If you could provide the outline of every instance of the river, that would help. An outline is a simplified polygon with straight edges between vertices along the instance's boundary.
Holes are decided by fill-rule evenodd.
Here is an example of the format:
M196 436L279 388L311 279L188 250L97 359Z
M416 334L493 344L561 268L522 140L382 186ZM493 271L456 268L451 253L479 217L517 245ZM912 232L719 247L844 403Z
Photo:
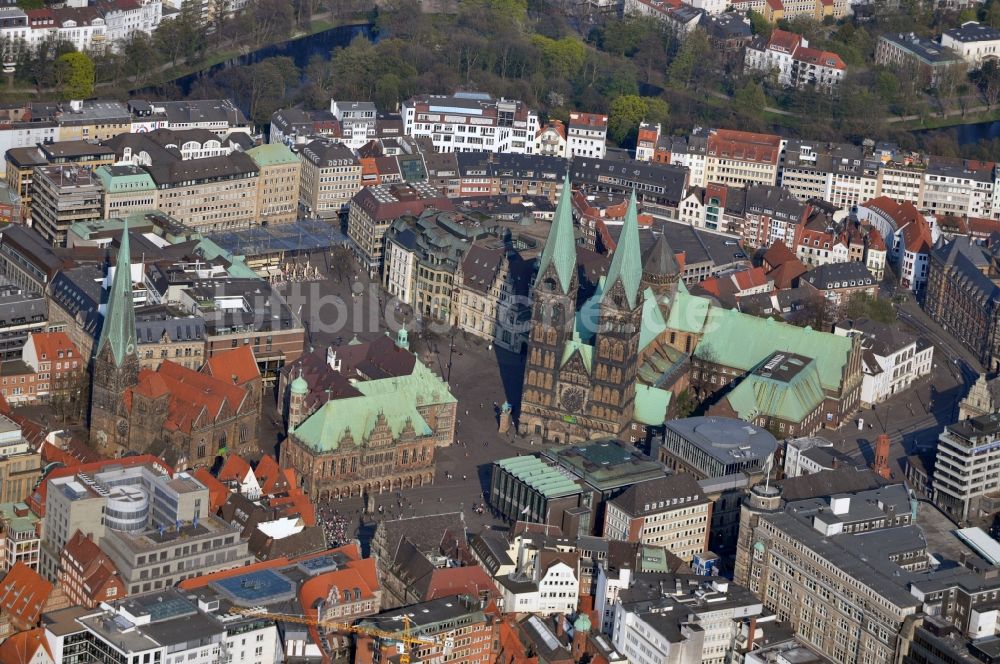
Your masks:
M1000 121L992 121L959 125L937 129L929 129L915 130L913 133L922 139L927 139L937 135L946 135L954 138L960 146L968 145L1000 138Z
M347 46L354 38L360 35L373 38L372 26L368 24L340 26L295 39L269 45L173 80L172 83L178 87L184 96L188 95L193 84L201 78L231 67L253 64L265 59L278 56L291 57L299 68L304 68L315 54L328 59L333 48ZM159 86L151 86L132 91L133 96L139 97L156 94Z

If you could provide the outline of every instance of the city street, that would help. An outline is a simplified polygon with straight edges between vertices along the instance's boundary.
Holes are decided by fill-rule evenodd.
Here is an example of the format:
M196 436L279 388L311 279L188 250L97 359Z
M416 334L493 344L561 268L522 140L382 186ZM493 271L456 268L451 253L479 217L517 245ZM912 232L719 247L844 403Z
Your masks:
M891 442L889 466L898 478L905 469L905 456L932 450L943 428L957 419L958 405L977 378L981 367L971 353L927 317L913 299L907 299L898 309L899 320L910 333L925 338L935 346L933 368L931 374L920 379L909 389L896 395L874 408L860 411L854 421L864 420L864 429L847 425L836 431L821 431L819 435L832 441L837 449L855 458L859 463L870 464L874 457L874 441L881 432L889 433Z

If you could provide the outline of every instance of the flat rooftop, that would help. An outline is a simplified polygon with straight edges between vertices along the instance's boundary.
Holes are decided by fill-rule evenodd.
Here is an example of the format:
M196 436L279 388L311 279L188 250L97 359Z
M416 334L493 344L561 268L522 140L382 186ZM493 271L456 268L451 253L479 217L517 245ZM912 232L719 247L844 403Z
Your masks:
M774 436L762 428L738 419L721 417L708 416L666 421L665 427L722 463L731 463L735 458L744 459L766 458L775 452L778 444Z
M564 447L554 447L542 452L543 456L550 459L597 489L602 491L662 477L665 473L661 465L636 449L620 441L613 439L605 439Z

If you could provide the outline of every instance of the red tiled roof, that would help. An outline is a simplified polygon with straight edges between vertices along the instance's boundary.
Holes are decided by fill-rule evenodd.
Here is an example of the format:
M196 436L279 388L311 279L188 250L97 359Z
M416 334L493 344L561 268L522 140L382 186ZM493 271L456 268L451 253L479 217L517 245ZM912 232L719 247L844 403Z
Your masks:
M869 250L886 251L887 249L884 239L880 232L876 228L872 227L869 230L868 236Z
M483 568L478 565L467 565L469 566L436 569L432 574L423 601L461 594L470 594L481 595L485 593L495 597L499 594L495 585Z
M260 372L252 349L248 344L230 350L215 354L206 361L204 372L220 380L233 382L235 376L235 384L242 385L249 381L260 378Z
M781 141L780 136L724 129L719 129L711 132L707 142L709 155L747 161L777 164Z
M11 569L0 584L0 609L11 616L14 625L21 625L22 630L28 626L37 624L46 602L53 589L53 584L46 580L22 561L18 561Z
M775 50L780 50L792 54L800 46L802 39L800 35L779 29L774 29L771 34L768 44L768 48Z
M608 124L608 116L599 114L571 112L569 118L569 127L579 126L593 128L606 128Z
M53 656L46 640L44 627L20 632L10 635L0 646L0 664L24 664L28 662L38 663L47 661L54 662ZM43 649L48 656L48 660L37 658L38 649Z
M58 352L63 352L63 357L74 357L79 359L81 357L76 347L65 332L36 332L29 335L35 347L39 359L53 360L59 358Z
M787 262L796 260L795 255L784 242L776 239L766 251L763 256L763 260L766 265L776 268Z
M765 285L767 282L767 277L762 267L754 267L737 272L732 275L734 281L741 291Z
M287 478L272 455L265 455L260 461L254 470L254 474L259 484L264 495L270 495L287 488Z
M141 395L152 400L169 395L168 416L163 427L169 430L190 431L203 413L214 421L228 408L234 412L239 410L247 396L246 390L230 380L225 380L184 367L167 359L154 371L142 369L139 375L139 383L131 389L132 395Z
M229 454L226 459L219 473L218 478L221 482L230 482L228 481L243 482L247 475L253 473L249 463L237 454Z
M206 486L209 492L210 503L209 508L213 514L217 512L226 501L230 494L229 489L210 473L208 469L202 467L196 469L193 473L193 477Z

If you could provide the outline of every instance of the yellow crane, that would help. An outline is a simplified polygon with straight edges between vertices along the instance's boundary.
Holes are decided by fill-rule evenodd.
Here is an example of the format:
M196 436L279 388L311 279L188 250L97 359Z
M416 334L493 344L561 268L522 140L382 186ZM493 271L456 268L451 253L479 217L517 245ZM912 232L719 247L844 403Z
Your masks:
M321 627L341 632L366 635L388 641L394 641L402 644L400 651L400 664L411 664L410 648L417 645L438 645L442 642L440 638L411 634L411 619L403 614L403 627L401 631L395 632L359 625L353 625L339 621L305 617L300 615L276 613L269 612L263 609L244 609L232 607L228 613L251 617L261 617L276 621Z

